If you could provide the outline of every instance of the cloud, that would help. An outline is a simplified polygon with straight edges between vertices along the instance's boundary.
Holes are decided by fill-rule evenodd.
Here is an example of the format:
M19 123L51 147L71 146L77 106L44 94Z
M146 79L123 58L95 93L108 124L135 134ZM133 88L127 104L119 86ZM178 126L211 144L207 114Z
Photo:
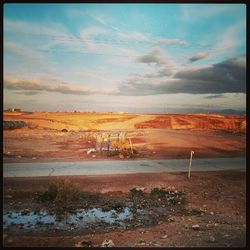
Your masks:
M59 84L55 86L44 85L43 83L38 80L20 79L4 79L4 88L10 90L18 90L27 91L27 95L33 94L37 94L41 92L47 91L48 92L55 92L64 94L81 95L86 95L93 94L95 93L91 91L83 88L75 87L77 86L70 87L64 84Z
M137 62L146 63L155 63L159 65L160 66L168 63L166 59L163 57L159 55L157 55L152 52L151 54L146 55L142 56L137 59Z
M158 41L158 45L167 45L178 44L184 46L188 45L189 44L185 41L177 38L160 38Z
M198 53L190 58L189 61L192 62L205 58L208 56L208 53L204 52L199 52L201 53Z
M225 55L234 55L235 52L237 48L241 47L243 44L243 49L245 49L246 43L246 19L239 21L225 29L217 38L214 43L212 47L208 52L210 57Z
M173 74L178 67L174 61L164 54L162 50L157 47L156 47L149 53L145 55L137 57L136 60L137 62L149 64L155 64L157 67L158 68L158 72L155 74L146 74L146 76L151 77L149 78L156 77L169 76Z
M22 95L32 96L33 95L37 95L41 92L37 91L18 91L15 93Z
M213 95L209 95L203 98L207 99L211 99L220 98L224 96L223 94L217 94Z
M27 48L16 43L12 42L5 42L4 45L4 49L6 53L11 53L16 54L22 57L24 57L33 61L40 61L44 59L40 54L33 50L29 48Z
M210 95L203 97L206 99L212 99L219 98L225 96L222 94L218 94L214 95Z
M234 93L244 93L246 90L246 59L245 54L237 57L226 60L220 63L215 64L209 67L200 68L178 71L172 78L160 79L151 79L145 76L136 76L125 79L119 87L117 94L124 95L132 95L136 96L164 94L184 93L197 94L211 94ZM150 61L148 58L146 61Z

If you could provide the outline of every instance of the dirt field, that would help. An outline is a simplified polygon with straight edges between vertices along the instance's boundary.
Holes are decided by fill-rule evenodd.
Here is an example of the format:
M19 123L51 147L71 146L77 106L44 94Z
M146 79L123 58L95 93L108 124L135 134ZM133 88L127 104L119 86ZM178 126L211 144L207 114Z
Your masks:
M180 191L184 193L185 204L170 206L175 209L166 210L166 214L161 216L159 212L155 214L153 205L149 207L151 221L147 224L144 220L146 215L141 218L134 216L133 220L124 228L120 228L98 224L90 231L76 231L67 230L62 232L57 230L40 233L4 233L4 246L67 246L83 245L100 246L105 239L111 239L117 247L123 246L128 247L171 247L189 246L212 247L244 247L246 243L246 198L245 173L233 171L220 171L218 172L199 172L193 173L191 179L187 179L186 173L139 174L100 176L84 176L70 177L74 182L79 184L83 192L99 193L106 198L105 206L111 206L119 202L125 205L129 203L126 200L129 195L129 190L136 187L145 188L143 192L147 194L154 188L162 188ZM34 201L34 194L43 191L47 188L49 181L56 177L38 177L36 178L5 178L4 183L4 210L13 209L31 209L37 206L41 208L41 204ZM139 208L145 204L140 200L135 199L132 204ZM102 207L101 202L91 201L93 205ZM163 200L157 205L164 207ZM148 199L143 196L143 201Z
M53 202L42 202L38 199L58 177L3 178L3 200L4 224L3 241L5 246L33 247L40 246L74 247L99 247L105 239L111 240L118 247L246 247L246 173L239 171L209 171L207 172L193 172L189 180L185 172L91 176L68 176L69 181L79 186L81 193L81 201L57 205ZM246 117L201 114L193 115L153 115L102 113L59 113L37 112L32 113L4 112L4 121L24 121L26 126L16 129L4 129L4 162L41 162L99 160L108 159L118 160L127 159L189 159L191 149L195 152L194 158L246 156ZM73 223L63 219L58 222L50 221L43 224L50 214L40 214L43 209L53 214L58 209L69 215L82 208L91 219L90 211L100 216L100 221L92 221L88 227L80 228L82 217ZM114 142L121 148L119 152L109 151ZM26 223L28 219L37 220L35 225ZM104 217L114 222L108 224L103 222ZM100 151L107 146L107 142L113 142L108 145L108 150ZM118 219L125 216L121 224ZM60 228L60 223L65 223L63 228Z
M245 151L246 137L245 133L246 129L246 117L214 115L143 115L95 113L18 113L4 112L4 121L25 121L29 126L17 129L8 129L4 130L4 162L57 161L63 161L99 159L104 159L108 157L107 154L98 152L87 154L88 150L96 147L96 141L98 135L118 132L127 133L126 138L130 138L133 148L137 153L131 158L152 159L183 159L188 158L191 150L195 151L195 157L199 158L208 157L224 157L245 156ZM119 155L113 155L112 159L119 159ZM61 132L64 128L69 132Z

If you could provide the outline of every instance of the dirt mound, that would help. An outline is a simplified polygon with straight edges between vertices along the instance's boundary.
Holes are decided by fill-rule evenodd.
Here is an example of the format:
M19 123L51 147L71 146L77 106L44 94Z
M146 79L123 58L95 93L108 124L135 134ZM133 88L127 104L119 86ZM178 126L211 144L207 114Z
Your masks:
M211 129L227 131L236 132L246 132L246 117L234 116L212 115L196 114L198 115L180 115L176 114L174 115L157 115L154 119L142 122L136 123L134 127L138 129L153 128L179 129L206 129L210 130Z

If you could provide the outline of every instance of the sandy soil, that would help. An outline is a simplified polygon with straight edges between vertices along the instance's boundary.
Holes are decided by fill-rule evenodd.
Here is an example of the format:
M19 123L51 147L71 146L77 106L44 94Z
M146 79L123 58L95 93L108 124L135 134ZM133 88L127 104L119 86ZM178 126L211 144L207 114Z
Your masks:
M115 246L138 247L159 247L180 246L235 247L244 247L246 243L246 196L245 173L234 171L220 171L216 172L194 172L189 180L185 173L137 174L101 176L75 176L69 178L79 184L82 191L95 193L98 192L111 200L118 199L125 199L128 195L130 189L136 187L145 188L144 192L149 193L154 187L184 191L186 200L185 207L191 214L183 213L181 209L179 214L173 213L173 215L162 217L149 226L138 226L134 228L120 229L104 229L98 232L84 233L70 232L61 234L60 232L44 234L22 234L14 235L5 233L4 238L4 246L74 246L79 243L86 244L93 246L100 246L105 239L110 239L114 242ZM4 208L8 209L9 206L16 207L28 208L32 207L32 199L35 193L45 190L49 183L54 177L39 177L35 178L4 178ZM198 229L193 228L194 225L199 225Z
M126 138L130 138L133 148L138 152L132 158L151 159L184 159L189 157L191 150L195 151L195 157L199 158L210 157L226 157L245 156L246 137L245 132L246 121L244 117L211 115L207 116L203 115L144 115L92 113L33 113L29 114L23 113L4 113L4 121L12 120L16 121L20 120L30 123L27 127L11 130L4 130L4 162L28 162L88 160L107 159L107 154L98 152L89 154L86 152L91 148L95 148L98 135L104 135L110 132L119 132L128 133ZM69 132L62 132L61 129L67 129ZM171 121L167 127L166 120ZM118 155L111 157L117 159ZM116 140L115 136L112 140Z
M199 114L195 115L152 115L101 113L59 113L37 112L30 113L4 112L4 121L25 121L29 125L20 129L4 130L4 162L43 162L84 160L121 159L128 157L132 160L137 159L183 159L190 157L190 150L195 150L195 158L212 157L234 157L246 155L246 117ZM76 246L100 246L105 239L111 239L116 246L135 247L167 247L171 246L228 247L244 247L246 243L246 173L237 171L218 171L216 172L193 172L191 179L187 179L186 173L162 173L92 176L73 176L69 177L73 182L79 184L82 192L93 193L99 193L110 205L117 200L124 201L129 197L131 189L137 187L144 188L145 195L150 193L154 188L163 188L184 192L185 203L176 206L165 216L152 212L155 217L147 226L136 217L128 228L120 229L100 226L100 230L95 230L88 232L49 232L41 234L33 233L28 234L22 233L16 234L4 232L3 238L4 246L55 246L59 247ZM35 177L30 178L3 178L4 211L12 209L29 209L42 206L34 200L34 196L48 188L49 182L56 177ZM131 139L134 152L133 156L119 155L109 156L105 153L98 152L86 153L91 148L95 148L98 133L117 132L127 132L127 138ZM140 199L132 202L137 207L142 205ZM69 132L61 132L65 128ZM162 200L157 205L162 206ZM149 211L154 208L148 207Z

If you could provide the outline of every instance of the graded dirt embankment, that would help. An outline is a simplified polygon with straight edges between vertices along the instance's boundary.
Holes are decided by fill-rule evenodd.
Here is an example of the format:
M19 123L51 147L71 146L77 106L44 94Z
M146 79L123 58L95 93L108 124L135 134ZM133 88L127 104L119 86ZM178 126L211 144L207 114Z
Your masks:
M49 129L61 131L62 129L66 129L70 131L89 130L112 130L117 129L121 130L125 129L144 128L182 129L214 129L235 132L246 132L246 116L207 114L163 114L159 115L155 114L134 114L102 113L58 112L14 112L4 112L4 121L13 120L21 120L31 124L29 125L41 129Z

